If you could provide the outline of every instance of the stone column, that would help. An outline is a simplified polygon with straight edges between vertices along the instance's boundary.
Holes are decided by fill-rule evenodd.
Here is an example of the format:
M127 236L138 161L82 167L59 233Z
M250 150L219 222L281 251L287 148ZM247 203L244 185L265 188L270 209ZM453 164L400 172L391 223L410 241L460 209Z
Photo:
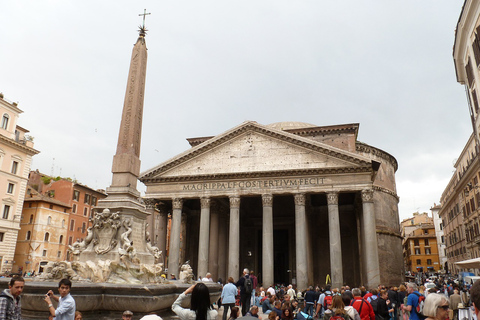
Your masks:
M294 194L295 210L295 239L296 261L296 275L297 287L301 290L306 289L308 285L308 276L307 253L307 226L306 222L305 199L305 194Z
M362 189L363 222L362 225L363 225L364 243L362 247L363 251L363 261L365 261L366 285L368 287L377 286L380 282L380 271L378 253L378 248L376 230L376 218L374 209L373 194L373 189Z
M240 234L240 197L236 196L232 196L229 198L230 202L230 208L229 241L228 271L227 277L232 276L236 280L238 280L240 275L239 270L239 256Z
M343 277L342 254L341 240L340 225L339 215L338 200L338 193L327 193L328 212L329 232L330 258L331 275L332 283L332 287L341 287L343 284Z
M263 227L262 250L262 274L264 288L274 284L274 256L273 221L273 196L270 194L262 194L263 216L263 222L262 229Z
M219 221L218 206L213 206L212 209L210 224L210 228L209 251L209 257L208 270L212 275L213 280L216 282L218 278L218 270L219 258L218 260L219 252L218 254L219 247L219 243L218 241L219 237L218 233L219 225Z
M180 254L180 241L182 210L183 203L183 199L177 198L172 199L172 206L173 210L172 215L172 220L171 227L169 248L168 267L168 275L175 274L176 277L178 277Z
M210 198L200 198L201 205L200 222L199 233L198 262L198 266L197 273L198 277L205 277L205 275L208 271L209 253L210 221Z
M157 230L155 234L158 238L156 242L156 246L162 251L163 260L165 260L167 247L166 244L167 244L168 222L168 212L166 206L162 203L157 207L159 211L158 219L158 227L156 226Z
M222 279L226 284L228 278L227 274L226 263L228 254L227 247L228 242L227 233L228 230L227 225L227 221L224 211L219 216L219 221L218 244L218 277Z

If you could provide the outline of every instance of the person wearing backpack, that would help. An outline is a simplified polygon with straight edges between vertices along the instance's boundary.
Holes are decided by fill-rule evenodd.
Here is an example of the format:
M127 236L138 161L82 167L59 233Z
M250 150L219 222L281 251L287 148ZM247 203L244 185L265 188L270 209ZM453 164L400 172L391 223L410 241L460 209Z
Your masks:
M361 320L375 320L375 314L371 305L368 301L363 298L362 297L362 291L358 288L354 288L352 291L354 298L352 305L357 311L359 313Z
M408 295L407 300L407 304L403 306L403 310L406 311L410 312L410 315L409 320L423 320L423 317L420 317L417 311L417 308L419 304L420 300L424 301L425 297L420 294L417 289L417 285L411 282L407 284L407 291Z
M332 303L330 307L326 310L325 311L324 315L323 320L352 320L345 310L345 306L343 302L342 297L338 295L335 295L332 300Z
M324 313L331 304L332 303L333 295L331 291L330 292L331 286L327 285L325 289L325 292L320 295L317 302L316 314L323 317Z
M240 301L242 308L242 316L246 315L246 314L250 309L250 305L251 295L253 288L253 284L252 280L249 275L249 271L246 267L243 271L243 276L237 281L235 285L240 288Z

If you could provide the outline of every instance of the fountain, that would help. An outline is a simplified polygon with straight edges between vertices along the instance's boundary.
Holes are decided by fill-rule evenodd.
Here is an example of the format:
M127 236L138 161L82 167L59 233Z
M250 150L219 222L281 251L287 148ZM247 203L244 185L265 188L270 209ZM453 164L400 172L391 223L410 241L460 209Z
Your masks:
M140 169L140 147L147 54L145 38L146 30L143 24L133 49L116 153L113 159L112 171L113 175L111 187L107 188L107 198L98 201L86 238L81 242L74 243L69 249L74 258L72 262L49 262L43 274L31 281L27 279L22 297L22 314L24 319L46 319L49 315L47 305L43 299L49 289L56 291L60 279L67 277L73 281L71 293L75 300L77 309L84 314L84 319L119 319L124 310L134 311L135 317L153 312L165 315L179 294L186 290L193 281L193 272L188 264L181 265L181 280L168 281L162 276L163 264L159 262L162 252L151 243L147 227L147 217L150 215L136 188ZM221 285L208 284L211 294L211 301L215 302L220 295ZM4 287L7 287L8 278L4 280Z

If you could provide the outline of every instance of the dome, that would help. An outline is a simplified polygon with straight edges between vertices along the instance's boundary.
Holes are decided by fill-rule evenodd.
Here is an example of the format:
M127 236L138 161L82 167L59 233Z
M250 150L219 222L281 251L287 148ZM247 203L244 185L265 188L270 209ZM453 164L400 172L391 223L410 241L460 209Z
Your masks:
M317 125L309 124L310 123L298 122L293 121L291 122L278 122L267 125L267 127L268 127L279 130L286 130L299 129L306 128L317 127Z

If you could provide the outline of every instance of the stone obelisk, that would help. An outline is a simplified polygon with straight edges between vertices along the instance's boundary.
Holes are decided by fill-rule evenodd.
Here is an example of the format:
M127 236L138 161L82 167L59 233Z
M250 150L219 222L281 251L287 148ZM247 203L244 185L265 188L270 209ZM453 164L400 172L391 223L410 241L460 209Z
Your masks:
M107 188L107 198L98 201L91 231L94 240L80 254L79 261L94 260L99 259L117 261L127 253L133 260L149 264L154 262L154 257L146 229L146 217L151 214L145 210L145 206L139 199L141 194L137 189L137 181L140 171L140 153L144 98L147 58L147 51L145 39L146 32L145 25L139 29L139 36L134 46L131 59L116 152L113 158L112 172L113 176L111 186Z

